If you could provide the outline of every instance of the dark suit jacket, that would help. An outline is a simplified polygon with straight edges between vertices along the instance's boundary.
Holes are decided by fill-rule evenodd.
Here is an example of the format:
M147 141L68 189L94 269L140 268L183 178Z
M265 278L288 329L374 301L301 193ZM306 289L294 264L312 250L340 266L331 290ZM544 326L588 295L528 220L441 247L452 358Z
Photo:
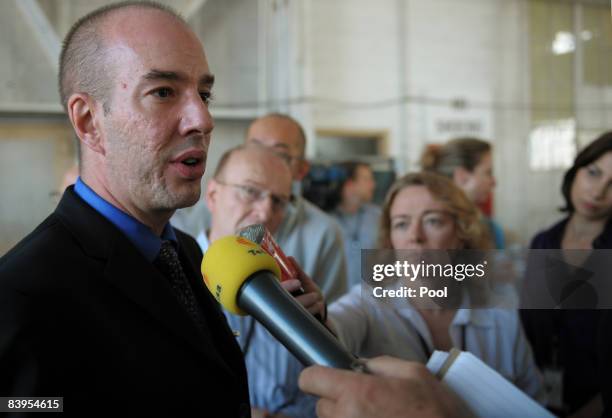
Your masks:
M219 417L246 416L250 415L246 374L241 352L218 305L203 284L199 267L202 255L197 243L187 235L177 230L180 258L207 321L207 333L200 332L177 301L166 279L115 226L86 203L69 187L54 213L0 260L0 396L64 396L64 411L89 416L96 412L107 411L118 414Z

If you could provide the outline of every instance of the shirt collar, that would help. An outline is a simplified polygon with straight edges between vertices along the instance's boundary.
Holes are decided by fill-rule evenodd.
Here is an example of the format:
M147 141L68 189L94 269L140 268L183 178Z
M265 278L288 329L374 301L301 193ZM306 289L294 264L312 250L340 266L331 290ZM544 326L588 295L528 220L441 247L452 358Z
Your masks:
M161 248L162 240L169 240L178 248L178 243L175 232L170 223L165 224L161 237L157 236L150 228L133 217L119 209L101 197L87 185L78 177L73 190L86 202L118 228L138 249L145 257L148 261L152 262L157 256Z

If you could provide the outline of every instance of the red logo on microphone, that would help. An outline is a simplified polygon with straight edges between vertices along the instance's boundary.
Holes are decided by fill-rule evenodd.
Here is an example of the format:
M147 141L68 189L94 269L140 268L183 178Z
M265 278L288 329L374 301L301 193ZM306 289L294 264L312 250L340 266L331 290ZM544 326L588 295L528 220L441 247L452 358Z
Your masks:
M242 237L237 237L236 241L240 244L245 245L250 247L257 246L254 243Z

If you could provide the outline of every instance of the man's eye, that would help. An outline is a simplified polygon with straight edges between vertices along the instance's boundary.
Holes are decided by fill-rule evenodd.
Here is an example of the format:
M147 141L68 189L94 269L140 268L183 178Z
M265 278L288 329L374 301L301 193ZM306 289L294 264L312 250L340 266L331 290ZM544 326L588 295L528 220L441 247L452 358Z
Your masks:
M163 99L171 96L173 92L172 89L164 87L156 90L152 93L156 96Z
M252 199L258 199L260 195L260 191L258 189L251 187L246 186L244 189L245 193Z

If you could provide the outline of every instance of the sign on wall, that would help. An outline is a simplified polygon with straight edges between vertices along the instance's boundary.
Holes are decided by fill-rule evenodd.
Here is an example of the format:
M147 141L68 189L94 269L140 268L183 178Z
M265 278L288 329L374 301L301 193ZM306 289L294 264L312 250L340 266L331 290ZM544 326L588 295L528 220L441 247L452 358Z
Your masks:
M489 109L469 108L465 103L463 108L460 104L454 107L434 107L432 106L427 109L426 124L426 136L427 142L432 143L445 142L450 139L462 136L468 136L481 138L485 140L493 140L493 112Z

